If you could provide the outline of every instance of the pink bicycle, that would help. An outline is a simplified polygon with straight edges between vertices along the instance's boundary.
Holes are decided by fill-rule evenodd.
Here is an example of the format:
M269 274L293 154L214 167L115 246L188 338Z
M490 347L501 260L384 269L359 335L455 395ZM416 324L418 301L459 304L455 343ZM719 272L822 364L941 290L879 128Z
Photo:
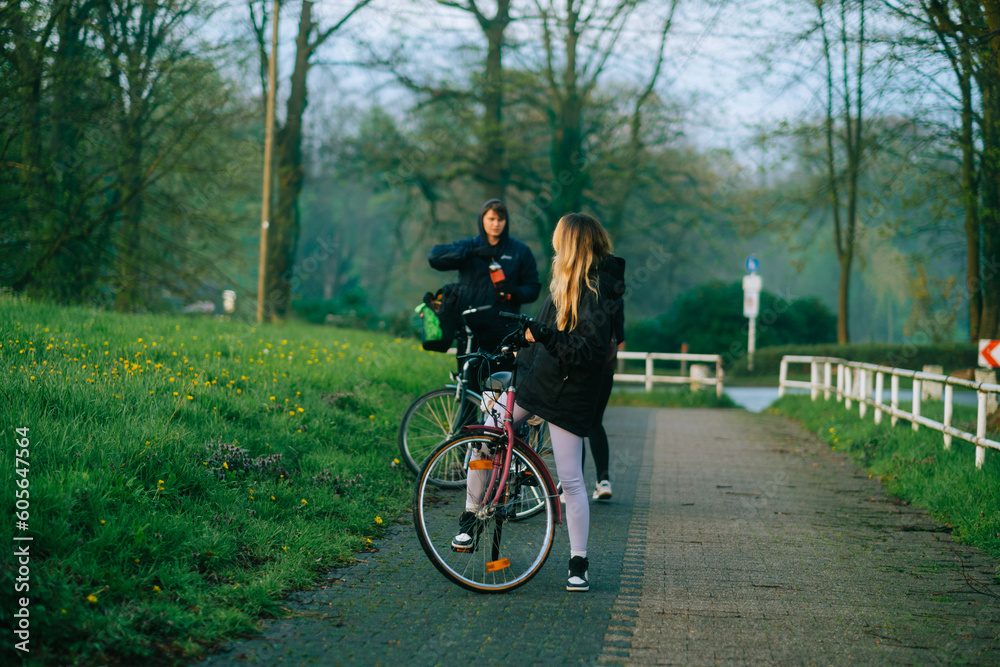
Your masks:
M490 376L483 389L501 397L491 410L503 423L503 428L473 425L465 427L461 434L436 448L423 464L414 489L413 512L414 524L422 547L434 566L448 579L469 590L482 593L506 592L525 584L541 569L551 549L556 525L563 522L557 486L539 455L516 435L512 418L515 395L512 373L498 373ZM470 353L489 364L513 355L530 319L526 316L501 312L502 317L518 320L518 329L497 354L482 352ZM474 537L472 546L459 550L452 547L452 539L459 530ZM468 487L441 487L435 480L454 478L464 472ZM468 525L459 525L459 517L468 512Z

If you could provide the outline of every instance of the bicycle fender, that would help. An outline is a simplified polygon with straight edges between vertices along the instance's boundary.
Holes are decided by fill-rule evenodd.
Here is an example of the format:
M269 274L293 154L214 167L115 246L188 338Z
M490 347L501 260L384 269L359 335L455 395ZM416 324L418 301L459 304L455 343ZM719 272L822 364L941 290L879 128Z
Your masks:
M539 469L542 473L545 486L549 496L557 498L559 494L554 481L547 467L534 450L521 440L515 437L515 444L520 445L519 453L533 462ZM506 432L501 428L482 425L469 425L462 428L463 432L486 431L494 435L502 435ZM562 524L562 511L560 502L555 502L556 508L555 516L556 524Z

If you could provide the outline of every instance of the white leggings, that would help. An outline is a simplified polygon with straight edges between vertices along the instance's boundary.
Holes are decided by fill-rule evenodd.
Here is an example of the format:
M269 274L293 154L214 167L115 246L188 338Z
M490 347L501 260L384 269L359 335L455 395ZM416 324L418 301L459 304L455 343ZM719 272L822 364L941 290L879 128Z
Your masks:
M586 555L589 532L589 503L583 477L583 438L550 423L548 427L552 440L558 478L561 482L566 502L566 519L572 555ZM470 470L468 476L466 509L470 511L475 510L489 476L490 470ZM531 416L525 409L515 403L513 412L514 426L515 430L526 419ZM487 426L502 426L491 414L486 421ZM505 407L507 397L505 392L499 397L498 404ZM483 458L485 453L479 450L473 453L473 459Z

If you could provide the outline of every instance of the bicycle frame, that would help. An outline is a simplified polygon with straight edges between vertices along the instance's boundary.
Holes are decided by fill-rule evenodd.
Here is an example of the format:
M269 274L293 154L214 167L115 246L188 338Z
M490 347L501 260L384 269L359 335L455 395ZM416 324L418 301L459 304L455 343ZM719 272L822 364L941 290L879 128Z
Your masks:
M547 493L551 497L558 497L558 490L549 470L537 453L515 436L513 426L513 408L515 397L515 391L507 390L507 407L503 428L480 425L472 425L464 427L463 431L488 431L495 435L506 435L508 444L505 448L503 461L500 465L502 472L493 497L487 503L484 498L484 506L495 506L501 503L512 459L513 449L512 442L521 442L525 454L539 469L543 475L543 480ZM497 479L498 467L495 461L486 488L493 488L493 484ZM562 524L562 514L561 503L555 503L556 508L555 517L556 524Z

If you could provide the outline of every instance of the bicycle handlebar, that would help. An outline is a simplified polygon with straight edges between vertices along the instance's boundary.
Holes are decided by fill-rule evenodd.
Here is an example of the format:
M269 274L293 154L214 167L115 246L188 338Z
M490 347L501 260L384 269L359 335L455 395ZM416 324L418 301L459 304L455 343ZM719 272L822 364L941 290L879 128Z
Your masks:
M463 316L490 309L494 306L491 305L485 305L477 307L468 309L462 312L461 315ZM503 316L503 312L499 315Z
M533 319L527 315L502 311L498 314L501 319L505 319L517 321L523 324L525 324Z

